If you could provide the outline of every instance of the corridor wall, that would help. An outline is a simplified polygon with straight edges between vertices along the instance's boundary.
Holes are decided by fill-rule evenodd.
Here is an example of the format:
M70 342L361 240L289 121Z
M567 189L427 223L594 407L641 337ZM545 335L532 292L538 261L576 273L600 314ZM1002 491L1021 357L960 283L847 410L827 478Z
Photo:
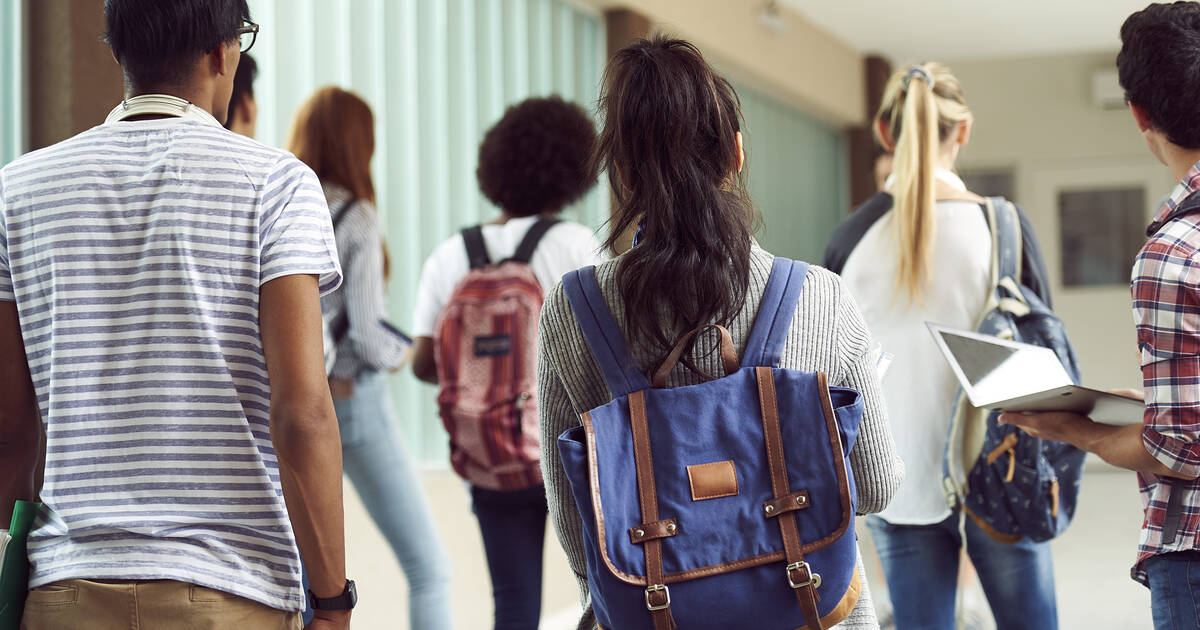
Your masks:
M492 218L497 211L478 192L475 175L478 144L484 131L501 117L506 107L527 97L557 94L593 111L604 61L604 25L598 12L568 0L250 0L252 16L263 28L251 53L259 63L260 75L255 87L260 114L259 140L274 146L284 145L295 109L318 87L334 84L356 91L372 105L376 115L377 148L374 163L380 218L392 258L392 276L388 288L390 317L404 328L408 328L422 262L433 248L462 227ZM391 377L395 412L410 449L427 463L445 465L446 438L436 413L435 388L419 383L408 371ZM608 195L602 186L566 212L567 217L598 229L608 215Z
M848 210L849 197L847 140L844 130L829 125L769 95L741 84L736 84L746 122L744 141L747 155L748 187L764 223L757 237L763 247L775 254L819 264L830 234Z
M21 154L25 146L24 101L24 74L21 62L24 39L22 35L23 27L23 2L12 0L0 2L0 165L5 164Z

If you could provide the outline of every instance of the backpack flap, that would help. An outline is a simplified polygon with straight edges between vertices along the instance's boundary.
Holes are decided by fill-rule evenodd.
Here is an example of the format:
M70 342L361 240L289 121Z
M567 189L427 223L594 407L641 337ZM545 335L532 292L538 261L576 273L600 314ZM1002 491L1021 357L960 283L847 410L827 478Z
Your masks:
M852 527L857 501L852 473L845 460L856 436L864 402L855 390L827 386L823 374L756 366L749 351L740 369L722 378L685 388L622 390L645 376L623 373L617 355L629 359L621 337L600 334L614 324L607 309L589 307L599 287L583 291L588 271L564 279L567 295L616 398L582 415L582 425L559 437L559 449L583 523L589 578L597 618L602 626L629 629L658 627L662 620L650 605L673 599L667 606L680 627L705 628L754 627L771 630L804 626L813 614L827 627L847 616L858 597L857 551ZM799 292L790 289L804 280L790 261L778 259L749 339L759 338L756 358L779 356ZM799 593L813 593L807 605ZM738 602L728 602L731 593L738 593ZM797 551L803 562L792 562Z

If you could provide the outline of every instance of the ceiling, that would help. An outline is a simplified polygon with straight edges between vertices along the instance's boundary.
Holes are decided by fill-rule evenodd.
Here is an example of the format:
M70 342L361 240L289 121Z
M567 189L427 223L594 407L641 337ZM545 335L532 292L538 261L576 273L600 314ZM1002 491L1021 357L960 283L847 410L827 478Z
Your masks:
M1146 6L1150 0L778 0L779 4L794 10L862 53L881 53L897 63L931 60L957 60L1090 51L1114 51L1119 48L1119 27L1129 14ZM770 0L761 0L765 7Z

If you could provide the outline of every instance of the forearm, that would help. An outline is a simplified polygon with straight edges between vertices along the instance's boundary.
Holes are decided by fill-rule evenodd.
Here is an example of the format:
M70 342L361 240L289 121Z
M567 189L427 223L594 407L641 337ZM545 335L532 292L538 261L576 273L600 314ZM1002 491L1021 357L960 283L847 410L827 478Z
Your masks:
M1143 425L1113 426L1094 422L1089 424L1080 424L1076 430L1070 432L1068 442L1084 450L1094 453L1112 465L1134 471L1178 478L1189 478L1163 465L1147 451L1143 441Z
M24 433L13 435L0 435L0 462L4 462L4 474L0 476L0 529L6 529L11 519L14 502L18 500L36 501L38 492L36 481L39 477L37 470L42 460L40 456L42 450L39 435ZM36 423L36 411L32 411L34 415Z
M297 543L307 571L312 591L319 597L331 597L342 593L346 580L342 491L342 468L340 442L337 423L331 405L323 405L328 407L314 419L271 417L272 439L279 463L282 489Z

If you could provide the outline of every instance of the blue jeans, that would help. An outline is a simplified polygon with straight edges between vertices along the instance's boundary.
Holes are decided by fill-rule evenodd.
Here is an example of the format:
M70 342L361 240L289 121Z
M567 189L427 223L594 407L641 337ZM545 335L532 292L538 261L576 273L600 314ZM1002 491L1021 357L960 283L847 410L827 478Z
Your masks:
M515 491L496 491L473 486L471 490L474 511L479 522L492 581L495 610L494 630L537 630L539 624L542 592L542 567L545 527L548 510L544 486Z
M1152 614L1155 630L1191 630L1200 627L1200 551L1183 551L1157 555L1146 560L1144 564L1150 586Z
M963 542L959 526L959 515L955 514L941 523L915 526L893 525L876 516L869 516L867 521L880 557L893 607L897 630L954 630L960 554ZM999 630L1056 630L1058 626L1051 550L1049 542L1037 543L1024 539L1012 545L993 540L969 518L964 519L967 553L975 567Z
M335 399L334 404L340 428L344 472L356 489L374 522L384 535L400 563L408 582L410 626L415 630L450 630L452 625L450 594L450 561L438 537L439 529L434 522L420 484L420 478L397 432L388 395L385 375L371 371L362 374L356 379L354 393L349 399Z

